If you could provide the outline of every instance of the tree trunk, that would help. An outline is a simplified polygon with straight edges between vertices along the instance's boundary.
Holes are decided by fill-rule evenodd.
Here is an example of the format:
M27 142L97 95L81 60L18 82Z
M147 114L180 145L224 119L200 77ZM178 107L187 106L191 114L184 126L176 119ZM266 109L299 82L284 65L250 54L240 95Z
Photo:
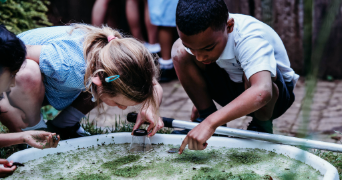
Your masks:
M342 78L342 50L341 52L342 46L342 6L340 2L339 5L337 14L334 19L330 19L333 21L330 33L329 38L325 46L325 50L323 56L319 65L320 69L319 70L319 77L324 79L328 76L331 76L335 78ZM315 0L314 7L314 24L313 37L314 45L317 40L319 32L323 25L323 21L325 17L330 10L330 6L333 2L338 0Z
M293 68L296 73L303 74L303 55L302 40L302 36L301 32L302 26L300 22L299 12L303 9L299 9L299 0L275 0L273 6L273 17L274 15L273 27L278 34L281 38L285 46L291 63L291 67Z

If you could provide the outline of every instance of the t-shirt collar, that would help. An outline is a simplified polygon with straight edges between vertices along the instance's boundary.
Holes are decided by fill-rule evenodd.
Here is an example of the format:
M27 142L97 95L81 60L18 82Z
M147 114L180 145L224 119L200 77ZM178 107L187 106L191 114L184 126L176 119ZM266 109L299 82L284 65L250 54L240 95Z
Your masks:
M234 54L235 43L234 39L235 29L230 33L228 35L228 40L226 44L225 48L222 53L218 59L218 60L223 59L231 59L235 58L235 52Z

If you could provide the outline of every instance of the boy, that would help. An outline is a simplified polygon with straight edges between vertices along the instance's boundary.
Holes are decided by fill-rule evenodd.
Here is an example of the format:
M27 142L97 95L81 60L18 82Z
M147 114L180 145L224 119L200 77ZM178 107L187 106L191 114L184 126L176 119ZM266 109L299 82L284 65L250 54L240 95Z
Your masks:
M4 108L9 102L7 97L7 93L11 87L15 86L15 78L16 74L19 70L25 60L26 53L26 49L24 43L12 33L7 30L4 25L0 25L0 90L1 97L0 106L0 118L9 115L8 111L9 112L13 112L14 118L20 118L24 116L24 114L21 110L12 108L8 109ZM56 141L52 139L55 133L51 133L42 131L25 131L27 132L14 133L0 134L0 148L3 147L12 145L25 143L33 147L40 148L40 149L53 147L57 146L60 138L58 136ZM9 162L5 159L0 159L0 178L5 177L13 173L17 166L12 166L12 162ZM24 126L24 122L20 121L16 121L17 124ZM3 124L6 124L7 122L2 121Z
M180 149L181 154L186 145L193 150L204 150L207 145L206 141L211 137L217 127L242 116L248 115L254 117L247 129L262 132L272 133L272 120L280 116L292 105L294 98L293 89L299 77L290 67L290 63L284 46L280 38L272 28L250 16L235 14L229 14L226 5L223 0L179 0L176 12L176 22L178 33L180 37L173 46L172 56L178 78L195 106L192 113L192 120L201 123L189 132L184 140ZM213 100L214 100L224 108L217 110Z

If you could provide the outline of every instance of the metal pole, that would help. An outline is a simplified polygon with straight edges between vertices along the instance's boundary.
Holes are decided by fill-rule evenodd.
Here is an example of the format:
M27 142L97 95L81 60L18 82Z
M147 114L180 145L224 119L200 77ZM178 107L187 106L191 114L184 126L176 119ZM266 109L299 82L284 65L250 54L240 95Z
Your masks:
M291 145L300 146L308 148L318 149L331 151L338 152L342 152L342 145L337 144L333 143L329 143L325 142L299 138L280 135L265 133L250 131L232 128L224 127L218 127L215 132L215 134L226 135L244 138L248 138L253 139L266 141L275 143L280 144ZM172 125L173 127L187 129L192 129L198 125L199 123L190 122L186 122L181 120L173 120Z

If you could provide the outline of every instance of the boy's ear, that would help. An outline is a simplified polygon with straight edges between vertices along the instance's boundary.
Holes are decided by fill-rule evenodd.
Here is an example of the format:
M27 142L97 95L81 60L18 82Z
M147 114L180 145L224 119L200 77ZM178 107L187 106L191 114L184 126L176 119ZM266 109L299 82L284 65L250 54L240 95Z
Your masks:
M230 18L227 22L227 32L230 33L233 31L235 22L234 19L235 18Z
M96 85L98 86L102 86L102 83L98 76L94 77L92 77L92 82Z

